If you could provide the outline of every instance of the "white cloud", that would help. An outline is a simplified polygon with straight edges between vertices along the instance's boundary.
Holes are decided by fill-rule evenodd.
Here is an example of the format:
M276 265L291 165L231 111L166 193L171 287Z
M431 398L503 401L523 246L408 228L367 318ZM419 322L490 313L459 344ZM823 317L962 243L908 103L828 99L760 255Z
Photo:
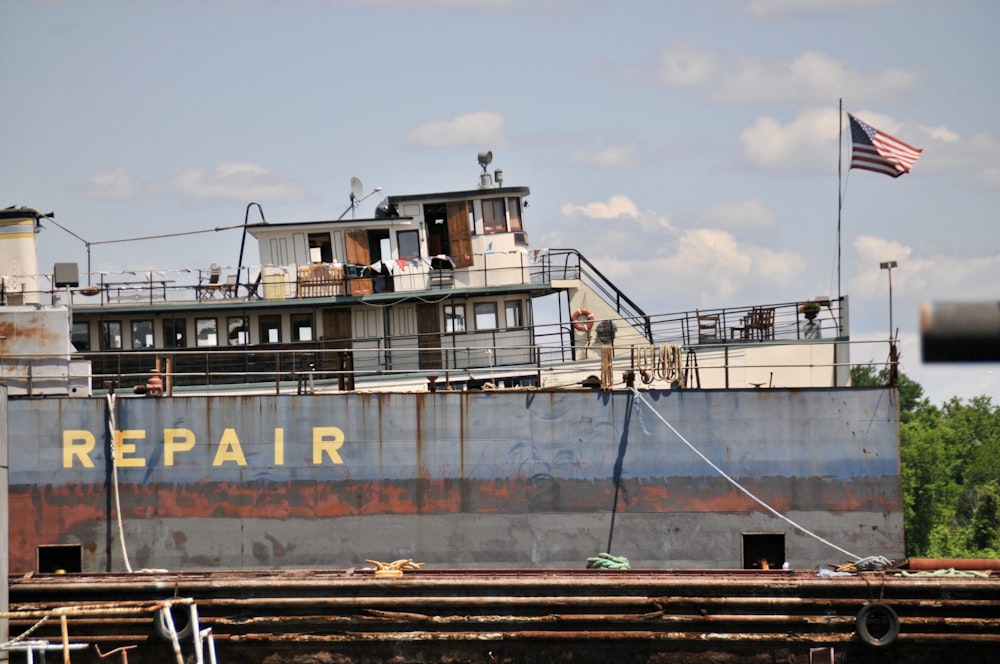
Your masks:
M409 144L427 148L474 147L485 145L499 147L506 146L509 142L504 133L505 119L501 113L482 111L459 115L445 121L428 122L413 128L406 133L405 139Z
M870 73L859 71L844 61L816 51L807 51L792 60L770 59L743 54L725 55L688 41L665 49L659 56L651 78L663 87L691 89L701 96L716 102L730 104L761 103L779 103L793 105L826 103L846 94L856 103L884 103L900 99L920 82L921 76L917 71L901 68L889 68ZM628 68L629 75L634 75L634 68Z
M835 168L839 118L836 110L808 110L791 121L783 124L778 119L768 116L762 117L741 132L742 160L766 170L780 172L827 172Z
M981 299L995 301L997 293L996 284L1000 282L1000 248L990 248L977 255L960 255L950 254L940 247L910 247L899 242L863 234L854 241L856 273L851 282L851 291L854 296L880 301L885 297L887 285L887 273L879 267L882 261L896 260L899 266L893 270L894 296L909 309L916 310L920 301L929 300Z
M222 200L251 201L299 201L305 198L305 192L301 187L282 174L274 173L260 166L246 162L224 162L218 164L210 171L190 169L173 178L156 184L152 189L154 193L175 195L193 201Z
M577 212L593 219L611 219L624 216L634 218L639 216L638 209L632 200L626 196L621 194L611 195L607 202L592 202L582 206L571 204L562 205L561 211L563 215L570 216Z
M144 184L126 169L120 168L115 170L96 173L85 181L74 188L75 193L84 197L109 200L134 198L142 194L144 190Z
M760 293L767 292L769 299L795 296L807 267L799 252L782 252L739 239L727 230L709 227L679 229L667 217L654 212L642 211L626 196L617 194L607 200L562 206L563 219L541 239L543 246L578 248L584 255L598 263L602 272L619 285L629 284L627 295L649 310L659 313L734 303L741 304L760 300ZM762 215L762 206L755 201L732 206L737 214ZM724 210L715 209L701 219L708 221Z

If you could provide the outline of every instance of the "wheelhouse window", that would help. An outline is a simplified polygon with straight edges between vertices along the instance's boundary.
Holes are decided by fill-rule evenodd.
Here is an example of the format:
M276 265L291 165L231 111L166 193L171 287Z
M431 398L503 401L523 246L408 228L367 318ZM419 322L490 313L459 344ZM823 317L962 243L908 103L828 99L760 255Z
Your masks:
M499 198L497 199L486 199L482 201L484 233L488 233L503 232L507 230L507 226L504 199Z
M72 343L77 351L89 351L91 348L90 327L89 322L74 322L72 325Z
M466 330L465 317L465 305L461 304L457 305L447 305L444 307L445 323L445 332L450 333L463 332Z
M281 319L280 315L259 316L259 335L260 343L265 344L281 343Z
M397 233L398 254L401 259L420 258L419 231L415 230L409 230L407 231L401 231Z
M505 322L507 328L519 328L524 326L522 311L522 303L519 301L507 301L505 304Z
M310 259L312 262L333 263L333 253L330 232L325 233L310 233L308 236L308 242L310 253Z
M122 325L121 321L103 321L101 324L101 347L105 350L114 350L122 348Z
M164 347L171 348L183 348L187 346L186 333L186 319L182 318L176 318L174 319L165 319L163 322L163 341Z
M131 322L131 337L133 349L152 348L154 344L153 320L135 320Z
M246 317L240 316L238 317L229 317L227 321L227 328L228 332L227 337L229 345L245 345L249 343L249 330Z
M291 314L290 319L292 337L293 341L302 342L312 341L314 339L313 328L314 327L312 314L306 313L304 314Z
M483 302L474 304L474 309L476 325L476 330L488 330L497 328L497 304L494 302Z
M523 231L523 225L521 211L521 202L519 198L515 197L509 197L507 200L507 208L509 220L509 231Z
M196 346L203 347L218 346L218 324L216 318L201 318L195 320L196 340Z

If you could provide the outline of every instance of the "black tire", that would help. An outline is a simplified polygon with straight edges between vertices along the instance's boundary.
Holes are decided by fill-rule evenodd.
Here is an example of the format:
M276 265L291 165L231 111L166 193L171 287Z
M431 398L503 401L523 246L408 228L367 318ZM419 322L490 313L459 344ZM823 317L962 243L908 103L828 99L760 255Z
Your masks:
M174 626L179 642L189 637L192 632L192 628L190 620L190 614L182 609L187 607L178 607L178 611L172 608L164 607L155 612L153 619L154 629L158 637L169 642L171 641L170 631L166 621L166 612L169 611L174 623Z
M887 604L876 602L865 604L856 616L856 631L859 638L866 645L877 648L885 647L895 642L899 634L900 624L897 613ZM878 629L872 630L868 620L872 621Z

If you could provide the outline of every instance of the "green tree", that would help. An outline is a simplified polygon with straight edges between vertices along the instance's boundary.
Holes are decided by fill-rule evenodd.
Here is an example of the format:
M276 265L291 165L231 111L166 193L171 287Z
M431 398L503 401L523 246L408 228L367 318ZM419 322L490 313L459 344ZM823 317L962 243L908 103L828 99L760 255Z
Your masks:
M901 479L904 502L905 544L907 555L922 557L995 557L1000 554L1000 409L986 396L976 397L967 402L954 398L938 407L923 397L923 388L904 374L899 373ZM870 364L852 367L852 381L855 386L879 386L889 384L889 371Z

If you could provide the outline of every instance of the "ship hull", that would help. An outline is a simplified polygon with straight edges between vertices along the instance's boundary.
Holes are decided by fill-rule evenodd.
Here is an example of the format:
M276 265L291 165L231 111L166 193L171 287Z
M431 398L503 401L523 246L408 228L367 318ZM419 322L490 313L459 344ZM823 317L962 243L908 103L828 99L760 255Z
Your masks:
M747 567L747 537L776 536L785 558L798 568L845 558L844 554L904 556L897 405L892 389L833 389L706 390L629 392L508 390L464 392L149 398L60 398L9 402L11 573L36 569L41 546L79 547L81 572L120 571L127 557L132 568L201 569L315 568L363 565L365 559L413 558L434 565L473 567L573 567L605 549L628 557L636 567ZM697 455L692 446L738 483L737 487ZM799 526L773 515L747 491ZM841 550L802 532L809 529Z

